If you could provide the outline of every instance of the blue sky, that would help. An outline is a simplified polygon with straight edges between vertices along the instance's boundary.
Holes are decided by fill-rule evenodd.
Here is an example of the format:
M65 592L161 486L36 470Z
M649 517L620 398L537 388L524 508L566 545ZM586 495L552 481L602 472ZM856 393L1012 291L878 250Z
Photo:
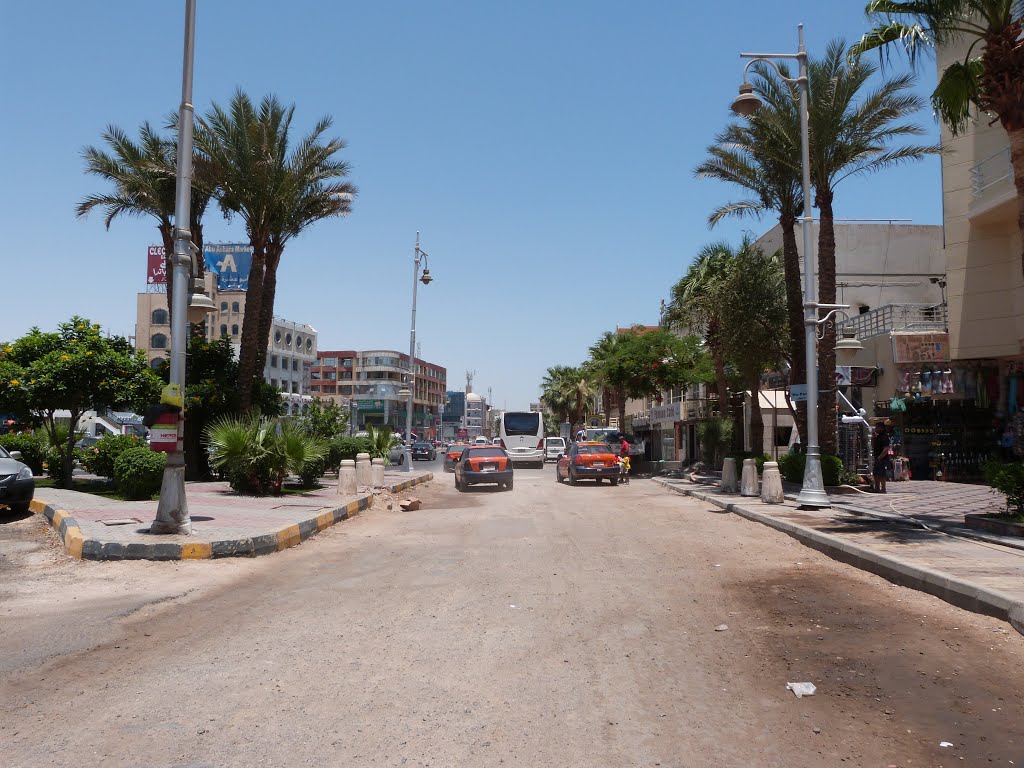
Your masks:
M424 357L447 367L450 389L461 388L467 369L476 370L475 391L491 389L498 407L521 408L536 398L540 379L548 365L578 363L605 329L657 321L658 305L703 243L769 229L772 220L705 227L708 210L736 196L732 189L691 175L711 138L730 119L728 108L742 76L739 51L793 51L798 22L804 22L812 56L834 37L857 38L866 27L862 1L709 3L522 0L516 3L395 0L369 3L198 0L194 100L199 113L240 87L257 99L270 92L296 107L296 122L302 133L324 114L333 116L360 192L351 218L318 224L287 247L279 274L276 314L318 328L320 348L408 348L413 243L418 229L436 281L419 292L418 335ZM2 338L16 337L35 324L47 329L77 312L120 334L134 333L135 293L144 289L146 246L158 240L150 220L120 220L107 232L99 215L77 220L73 208L84 196L107 188L82 172L81 147L97 143L105 125L116 124L134 134L142 120L160 123L180 102L184 2L91 2L7 3L0 48L8 108L0 132L5 183L0 188L0 221L4 229ZM834 208L839 218L910 218L917 223L941 223L939 161L932 160L838 187ZM244 228L211 210L205 221L206 242L244 241ZM925 96L934 84L934 68L926 67L919 87ZM919 117L935 140L939 132L930 112Z

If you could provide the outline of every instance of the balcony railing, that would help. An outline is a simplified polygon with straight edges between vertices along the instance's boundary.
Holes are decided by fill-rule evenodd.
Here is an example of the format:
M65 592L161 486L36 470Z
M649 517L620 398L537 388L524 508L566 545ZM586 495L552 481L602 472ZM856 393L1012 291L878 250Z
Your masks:
M840 325L852 329L859 340L864 340L898 331L941 332L947 330L946 304L897 304L887 305L853 317Z
M990 189L1007 181L1013 181L1013 172L1011 160L1010 147L1008 146L998 152L978 162L970 171L971 176L972 196L976 201L982 198Z

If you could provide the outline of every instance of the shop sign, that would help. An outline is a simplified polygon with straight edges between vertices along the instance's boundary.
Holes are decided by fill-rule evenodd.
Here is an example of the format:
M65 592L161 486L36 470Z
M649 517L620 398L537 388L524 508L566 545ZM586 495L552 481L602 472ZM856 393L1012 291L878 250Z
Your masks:
M383 409L383 401L379 400L357 400L357 407L361 410L379 410Z
M799 384L797 385L790 385L789 390L790 401L794 403L807 401L807 384Z
M650 417L652 424L671 424L681 419L681 402L674 403L657 406L652 408Z
M951 358L948 333L893 333L891 337L894 364L910 364L943 363L950 362Z

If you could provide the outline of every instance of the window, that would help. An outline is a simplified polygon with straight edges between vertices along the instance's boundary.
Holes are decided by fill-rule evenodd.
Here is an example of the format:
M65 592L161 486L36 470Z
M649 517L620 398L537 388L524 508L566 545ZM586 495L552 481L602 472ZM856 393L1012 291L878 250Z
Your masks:
M228 310L228 303L226 302L221 302L220 307L220 311L225 314Z
M327 380L336 381L337 379L337 373L334 371L329 371L331 372L327 372L326 377Z
M865 314L869 312L871 308L867 305L860 305L859 308L859 314Z
M322 374L318 371L314 371L310 373L311 380L317 381L315 380L320 380Z
M238 335L239 331L239 327L236 323L231 326L231 335L236 336Z
M161 364L162 364L163 360L162 358L155 358L150 361L150 367L155 370L160 368Z
M321 359L322 365L326 367L337 367L338 363L338 358L334 357L326 357Z
M277 355L271 355L270 360L270 367L275 368L279 367L278 366L278 359Z
M161 333L152 335L150 347L152 349L167 349L167 336Z
M285 342L286 346L290 346L292 342L292 336L290 333L285 336Z
M153 325L166 325L168 322L168 314L166 310L160 308L153 311L151 320Z
M231 309L232 312L236 313L240 312L240 306L239 302L235 301L236 302L232 302Z
M300 386L298 382L293 381L292 384L292 393L295 394L299 394L300 390Z
M275 343L280 344L281 340L281 333L278 329L275 333L275 335L274 339Z
M270 385L275 388L278 388L278 383L277 379L271 379L270 381Z
M298 334L295 339L297 349L301 349L302 343L302 337Z
M299 363L298 359L293 359L292 362L292 371L296 371L295 372L299 371Z
M228 327L225 323L220 326L220 336L224 336L228 334Z
M306 349L309 353L312 349L312 340L308 338L306 340Z

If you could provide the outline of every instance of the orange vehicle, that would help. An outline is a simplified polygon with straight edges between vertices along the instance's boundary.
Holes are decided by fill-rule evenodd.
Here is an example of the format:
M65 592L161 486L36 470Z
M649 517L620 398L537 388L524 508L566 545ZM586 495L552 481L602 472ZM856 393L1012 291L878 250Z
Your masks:
M455 466L458 462L464 450L469 446L462 443L453 443L446 449L443 462L444 470L448 472L455 472Z
M561 483L568 479L570 485L576 485L579 479L593 479L598 483L607 478L612 485L617 485L620 472L620 468L617 455L606 442L581 442L573 444L567 454L563 454L556 465L555 472L557 482Z
M465 491L471 484L495 483L510 491L513 486L513 468L511 460L505 450L498 446L469 446L463 452L455 467L455 484L458 491Z

